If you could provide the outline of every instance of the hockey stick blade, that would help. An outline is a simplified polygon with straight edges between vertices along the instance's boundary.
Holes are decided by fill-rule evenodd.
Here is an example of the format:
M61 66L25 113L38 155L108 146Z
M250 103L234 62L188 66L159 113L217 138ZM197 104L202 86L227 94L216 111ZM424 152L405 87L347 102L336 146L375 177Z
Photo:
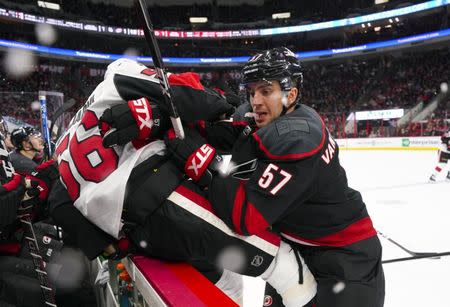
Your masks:
M169 108L170 112L171 121L175 132L176 137L180 139L184 139L184 130L179 116L175 105L173 101L171 88L164 70L164 66L160 50L156 38L154 34L153 26L149 15L147 9L147 5L145 0L138 0L140 8L141 15L143 26L144 35L151 54L152 59L162 91L165 102Z
M412 251L408 249L399 243L395 241L383 233L379 231L377 231L377 233L390 242L409 254L414 257L422 257L434 259L438 259L441 257L439 257L437 252L418 252Z
M431 255L422 255L407 257L390 259L382 261L382 264L385 264L399 262L414 260L425 259L430 258L435 259L439 259L442 257L446 256L450 256L450 250L449 252L435 253L431 253Z

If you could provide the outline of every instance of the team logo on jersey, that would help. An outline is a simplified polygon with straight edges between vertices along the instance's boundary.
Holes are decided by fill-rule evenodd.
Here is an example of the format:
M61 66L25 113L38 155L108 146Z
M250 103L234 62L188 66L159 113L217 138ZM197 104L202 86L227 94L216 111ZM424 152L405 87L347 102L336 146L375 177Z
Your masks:
M143 74L148 76L152 76L156 74L156 71L152 69L148 68L147 68L143 70L142 69L141 74Z
M263 306L265 306L263 307L272 306L273 300L273 298L269 295L265 295L264 297Z
M47 236L43 236L42 242L45 244L50 244L50 243L52 239L51 238Z
M251 265L256 266L254 267L258 267L263 263L264 259L262 256L258 255L256 255L253 259L251 263Z

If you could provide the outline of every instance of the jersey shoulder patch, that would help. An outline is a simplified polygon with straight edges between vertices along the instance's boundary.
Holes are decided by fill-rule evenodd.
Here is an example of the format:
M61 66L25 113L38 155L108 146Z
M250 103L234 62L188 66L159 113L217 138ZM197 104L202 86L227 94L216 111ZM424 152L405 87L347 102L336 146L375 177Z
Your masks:
M325 144L326 133L325 124L317 113L313 109L303 105L299 105L301 106L292 112L277 119L267 126L260 129L253 134L253 137L258 144L259 151L266 157L273 160L296 160L309 157L319 152Z

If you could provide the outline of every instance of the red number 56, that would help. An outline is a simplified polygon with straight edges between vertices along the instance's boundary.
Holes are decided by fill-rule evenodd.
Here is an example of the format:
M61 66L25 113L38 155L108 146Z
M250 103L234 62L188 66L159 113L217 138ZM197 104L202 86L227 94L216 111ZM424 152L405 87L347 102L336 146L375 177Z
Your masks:
M114 149L102 147L102 139L97 129L98 119L94 112L88 110L84 115L75 134L69 143L68 134L61 142L56 150L56 154L61 154L69 145L69 151L75 166L78 173L85 181L98 183L102 181L112 173L117 168L119 158ZM70 197L74 201L79 197L80 189L80 184L72 173L67 161L62 160L59 167L61 177L68 190Z

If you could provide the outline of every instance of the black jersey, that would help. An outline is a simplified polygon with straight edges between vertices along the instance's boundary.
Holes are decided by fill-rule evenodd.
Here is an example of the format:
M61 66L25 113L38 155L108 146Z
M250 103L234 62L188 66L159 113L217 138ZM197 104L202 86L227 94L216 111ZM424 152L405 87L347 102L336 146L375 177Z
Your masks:
M10 159L13 166L16 172L23 175L30 174L38 165L36 162L31 159L24 156L17 151L15 151L10 153Z
M210 199L218 214L232 226L240 234L254 234L269 227L295 242L311 245L344 246L376 235L360 193L348 187L346 174L339 162L339 147L327 130L320 116L312 109L301 104L297 109L290 113L278 118L268 125L251 134L246 140L246 144L239 144L237 151L242 151L243 145L247 146L247 156L256 158L257 164L256 168L247 180L237 179L230 176L225 178L217 176L213 179L210 189Z

